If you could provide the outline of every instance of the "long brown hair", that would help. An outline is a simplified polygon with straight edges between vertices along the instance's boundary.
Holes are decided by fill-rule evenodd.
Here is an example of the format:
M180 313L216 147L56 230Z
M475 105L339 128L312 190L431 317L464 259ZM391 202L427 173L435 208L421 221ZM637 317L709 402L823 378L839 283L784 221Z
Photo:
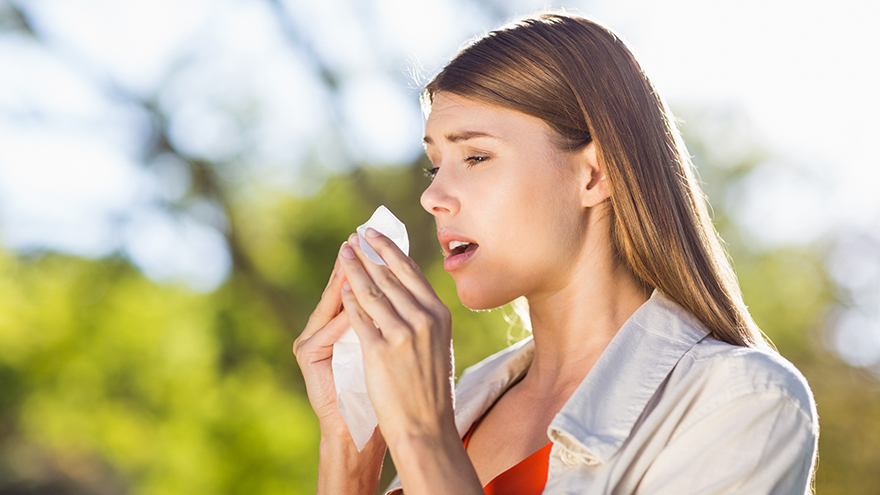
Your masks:
M670 111L623 42L606 27L584 18L559 14L545 14L515 22L485 35L468 45L426 86L422 96L424 105L430 105L435 93L447 92L512 109L542 119L554 130L561 150L576 151L595 140L598 156L611 187L612 237L619 260L646 286L657 289L694 314L720 340L740 346L762 346L766 343L742 300L739 285L707 210L707 204L696 180L693 167Z

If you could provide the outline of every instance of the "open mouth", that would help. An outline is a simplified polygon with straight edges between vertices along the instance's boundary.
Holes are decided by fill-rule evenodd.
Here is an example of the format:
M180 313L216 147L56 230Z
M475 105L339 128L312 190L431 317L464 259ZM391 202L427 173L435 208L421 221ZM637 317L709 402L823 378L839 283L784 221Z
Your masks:
M451 241L448 246L449 256L450 257L458 255L475 250L478 246L478 244L474 243L459 241Z
M467 264L472 257L476 255L479 245L466 237L448 228L442 228L438 230L438 239L445 255L444 264L444 269L449 272L455 271Z

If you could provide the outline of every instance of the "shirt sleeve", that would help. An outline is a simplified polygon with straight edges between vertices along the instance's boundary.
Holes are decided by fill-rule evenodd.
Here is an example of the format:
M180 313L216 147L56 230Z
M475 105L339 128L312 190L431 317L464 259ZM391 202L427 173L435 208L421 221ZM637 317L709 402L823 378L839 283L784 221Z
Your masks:
M648 495L721 494L742 493L747 494L800 495L810 492L818 434L818 427L813 414L804 410L801 404L782 391L768 390L743 396L718 406L683 427L681 432L674 435L646 472L638 486L636 493Z

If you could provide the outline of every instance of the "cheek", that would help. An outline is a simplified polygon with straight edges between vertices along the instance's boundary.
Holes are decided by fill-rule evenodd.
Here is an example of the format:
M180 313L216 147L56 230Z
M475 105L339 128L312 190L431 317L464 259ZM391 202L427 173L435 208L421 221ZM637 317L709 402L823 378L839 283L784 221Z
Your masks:
M510 255L512 260L523 268L523 277L540 277L555 271L568 269L579 254L585 238L585 217L578 198L570 189L566 191L554 184L537 184L522 198L518 201L522 206L517 210L518 219L516 232L509 233L517 239L516 248Z
M572 228L576 225L578 214L580 210L577 199L570 188L563 187L556 177L551 177L530 181L522 185L515 194L508 197L508 206L516 217L515 223L521 231L520 234L533 241L542 242L546 241L556 243L560 235L568 236Z

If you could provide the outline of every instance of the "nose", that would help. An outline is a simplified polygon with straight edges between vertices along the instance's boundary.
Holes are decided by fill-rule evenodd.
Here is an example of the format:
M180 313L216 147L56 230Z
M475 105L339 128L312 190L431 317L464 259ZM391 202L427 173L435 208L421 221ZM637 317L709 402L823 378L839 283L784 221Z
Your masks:
M460 208L460 201L451 191L446 182L445 177L441 177L442 174L438 172L434 179L426 190L422 194L420 200L421 204L426 211L436 217L443 215L454 215L458 213Z

